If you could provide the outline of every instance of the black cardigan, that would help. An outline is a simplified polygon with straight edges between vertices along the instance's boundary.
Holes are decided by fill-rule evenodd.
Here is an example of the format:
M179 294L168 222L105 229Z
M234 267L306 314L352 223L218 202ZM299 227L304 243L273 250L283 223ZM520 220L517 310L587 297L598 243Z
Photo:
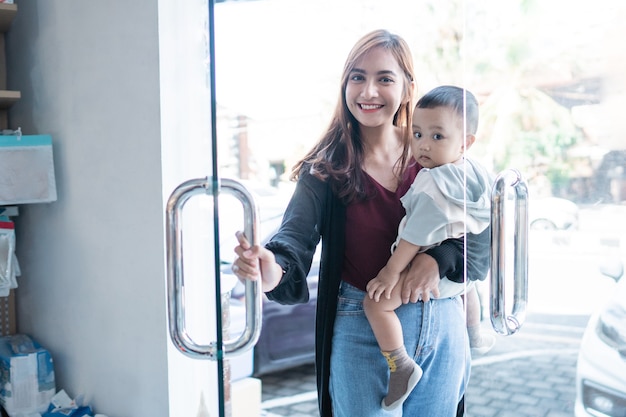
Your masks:
M306 278L318 243L322 238L322 248L318 288L316 319L316 360L318 403L321 417L332 417L329 389L330 363L331 345L344 255L346 207L333 193L328 182L320 180L306 173L299 179L278 232L265 246L275 254L277 260L285 272L278 286L267 294L268 298L283 304L306 303L309 298ZM457 282L463 282L464 271L463 252L464 239L450 239L427 251L438 263L440 275ZM468 275L472 279L485 279L489 265L488 253L490 239L488 229L479 235L467 235Z

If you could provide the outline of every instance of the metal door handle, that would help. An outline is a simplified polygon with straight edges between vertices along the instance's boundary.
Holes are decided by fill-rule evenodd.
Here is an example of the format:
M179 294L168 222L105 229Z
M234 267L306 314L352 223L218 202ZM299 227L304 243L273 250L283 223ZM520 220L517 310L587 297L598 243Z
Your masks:
M525 320L528 295L528 188L520 173L516 170L510 169L499 174L495 180L492 192L491 221L491 266L490 301L491 323L496 332L506 335L512 335L520 329ZM514 190L514 247L513 306L510 315L507 315L505 300L505 221L505 202L509 186Z
M170 338L179 351L191 357L217 360L217 342L211 342L207 345L197 344L188 333L185 324L184 281L182 235L182 210L186 202L193 196L203 194L211 194L212 184L210 178L202 178L187 181L181 184L173 191L168 200L166 208L166 227L168 294L168 315L170 334ZM261 328L261 313L262 299L258 281L245 280L245 297L246 321L243 333L236 339L223 341L223 351L226 358L245 352L254 346L258 340ZM230 179L222 179L219 188L220 192L226 192L233 195L242 203L244 211L244 234L252 244L258 244L258 208L252 195L242 184Z

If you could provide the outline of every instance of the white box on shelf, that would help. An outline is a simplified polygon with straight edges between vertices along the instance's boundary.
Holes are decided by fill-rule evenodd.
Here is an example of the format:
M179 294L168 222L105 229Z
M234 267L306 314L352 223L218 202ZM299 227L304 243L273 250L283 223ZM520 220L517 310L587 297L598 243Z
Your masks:
M35 203L43 203L56 201L57 197L52 147L52 140L50 135L0 135L0 205L9 205Z

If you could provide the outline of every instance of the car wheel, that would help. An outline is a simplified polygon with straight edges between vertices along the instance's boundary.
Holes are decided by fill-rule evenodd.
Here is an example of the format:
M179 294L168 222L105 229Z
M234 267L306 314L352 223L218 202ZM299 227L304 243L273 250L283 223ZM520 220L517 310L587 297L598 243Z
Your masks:
M533 230L556 230L557 228L555 224L551 221L547 219L538 219L533 221L530 225L530 229Z

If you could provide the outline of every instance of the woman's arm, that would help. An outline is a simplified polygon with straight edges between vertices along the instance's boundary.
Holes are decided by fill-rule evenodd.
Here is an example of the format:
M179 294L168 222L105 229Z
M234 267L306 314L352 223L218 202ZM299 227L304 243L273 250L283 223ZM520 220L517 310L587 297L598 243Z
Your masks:
M465 238L449 239L423 253L418 254L413 261L404 280L402 295L403 303L416 302L420 299L429 301L431 294L435 297L439 296L438 286L440 278L446 277L452 281L461 283L465 281L465 272L464 247L467 242L467 277L471 280L482 280L486 277L489 267L490 239L490 229L489 227L479 234L468 233Z
M484 280L489 269L490 259L490 227L487 227L484 231L479 234L468 233L465 238L451 239L444 242L438 247L433 248L427 252L436 259L439 269L439 277L446 277L450 280L455 282L462 283L466 281L465 277L472 281L477 280ZM464 254L465 249L467 256L467 261L465 263Z
M278 231L264 247L274 254L276 263L282 268L283 274L277 286L265 294L270 299L283 304L306 303L309 299L307 278L317 246L320 240L320 232L323 220L322 215L326 203L327 189L328 184L306 173L299 180L293 195L286 210L280 227Z
M318 242L319 244L322 218L321 213L325 203L326 189L325 183L309 175L304 175L299 181L286 209L279 229L265 246L251 246L241 232L236 235L239 243L235 248L237 257L233 263L232 270L239 279L260 280L268 298L283 304L305 303L309 300L307 277Z

